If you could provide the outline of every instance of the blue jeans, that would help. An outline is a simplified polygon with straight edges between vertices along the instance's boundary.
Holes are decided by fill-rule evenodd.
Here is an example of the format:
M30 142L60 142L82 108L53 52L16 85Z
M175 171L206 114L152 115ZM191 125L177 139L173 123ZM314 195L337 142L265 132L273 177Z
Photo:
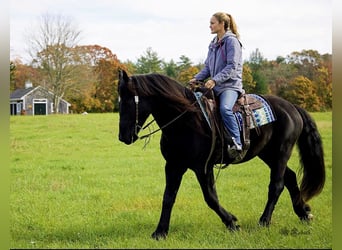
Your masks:
M221 93L219 97L220 103L220 112L223 122L229 133L235 140L235 142L241 146L241 141L239 127L235 116L233 113L232 109L239 95L238 91L232 90L225 90L225 91Z

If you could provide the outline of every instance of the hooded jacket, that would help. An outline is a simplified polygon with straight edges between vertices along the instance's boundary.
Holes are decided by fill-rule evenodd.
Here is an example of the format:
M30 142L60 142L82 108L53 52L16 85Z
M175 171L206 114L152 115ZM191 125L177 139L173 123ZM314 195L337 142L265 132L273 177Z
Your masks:
M245 92L242 88L242 70L243 66L242 59L242 45L235 35L231 31L227 31L219 43L217 36L212 40L209 46L207 58L206 58L204 67L199 73L195 75L195 79L198 80L203 81L209 77L217 83L213 89L216 95L220 95L224 90L229 89L235 90L241 93Z

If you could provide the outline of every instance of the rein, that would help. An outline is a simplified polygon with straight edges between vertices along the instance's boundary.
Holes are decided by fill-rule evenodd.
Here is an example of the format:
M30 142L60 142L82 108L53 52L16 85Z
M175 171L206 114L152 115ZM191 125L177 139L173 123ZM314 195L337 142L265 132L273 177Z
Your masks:
M142 136L138 136L137 132L136 135L138 138L139 139L144 139L151 136L152 135L163 129L167 127L176 121L180 118L186 113L189 111L187 110L185 110L179 115L170 121L165 124L161 127L147 134ZM146 125L141 129L143 130L150 126L155 121L154 119L151 121ZM139 127L140 126L136 124L136 131L138 126ZM195 101L194 103L196 103Z
M162 126L155 130L145 135L141 136L138 135L138 128L142 130L143 130L149 127L155 121L154 119L148 123L148 124L143 127L139 126L138 123L138 118L139 100L139 96L136 94L135 93L134 99L136 107L135 134L138 138L139 139L143 139L147 138L156 133L164 129L169 126L173 123L179 119L189 111L187 110L185 110L180 114ZM189 106L194 106L197 102L198 104L198 99L197 99ZM205 93L206 93L211 90L209 89L207 89ZM204 83L200 82L198 83L202 84Z

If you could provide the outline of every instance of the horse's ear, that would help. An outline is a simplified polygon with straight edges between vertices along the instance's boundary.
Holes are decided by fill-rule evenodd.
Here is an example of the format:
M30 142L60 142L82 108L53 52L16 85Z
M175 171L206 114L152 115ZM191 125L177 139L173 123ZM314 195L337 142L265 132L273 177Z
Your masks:
M128 82L129 78L125 70L121 69L119 69L119 79L121 79L125 81L126 82Z

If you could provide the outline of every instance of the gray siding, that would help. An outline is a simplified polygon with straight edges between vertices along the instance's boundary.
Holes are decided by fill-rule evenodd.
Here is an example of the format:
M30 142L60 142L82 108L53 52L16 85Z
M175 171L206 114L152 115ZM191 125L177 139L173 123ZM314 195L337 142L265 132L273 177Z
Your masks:
M46 113L48 114L52 114L56 112L56 110L53 106L53 100L54 96L53 93L52 93L40 86L34 88L31 92L27 93L19 99L23 100L23 109L25 110L25 114L28 115L33 115L35 111L35 107L39 106L44 106L44 110L46 107ZM68 114L69 110L68 106L70 105L69 103L62 99L61 100L59 104L59 113L64 114ZM10 100L13 102L14 98ZM15 100L19 100L17 97Z

